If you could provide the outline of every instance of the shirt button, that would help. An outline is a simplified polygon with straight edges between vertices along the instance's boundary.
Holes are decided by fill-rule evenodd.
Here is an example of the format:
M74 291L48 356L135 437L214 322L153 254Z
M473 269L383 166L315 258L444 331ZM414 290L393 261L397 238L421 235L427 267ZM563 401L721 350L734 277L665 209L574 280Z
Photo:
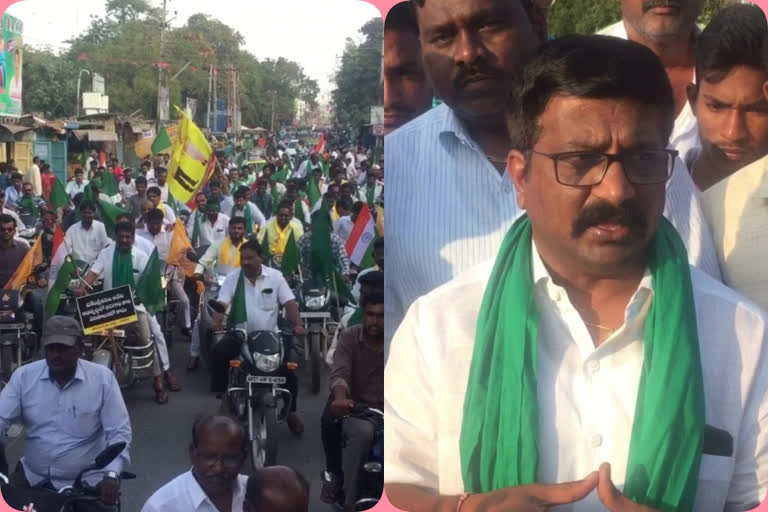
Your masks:
M599 447L603 444L603 439L602 435L598 434L597 434L592 437L591 442L592 446L595 447Z
M600 368L600 364L599 361L594 360L590 360L587 365L589 372L593 374L598 372Z

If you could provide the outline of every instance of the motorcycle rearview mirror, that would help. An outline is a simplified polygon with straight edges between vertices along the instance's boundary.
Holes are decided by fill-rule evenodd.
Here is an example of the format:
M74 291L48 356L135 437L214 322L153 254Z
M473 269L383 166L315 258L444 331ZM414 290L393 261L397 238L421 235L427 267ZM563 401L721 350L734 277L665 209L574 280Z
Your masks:
M112 462L115 458L116 459L125 448L127 444L124 442L121 442L110 445L106 448L96 457L94 466L95 465L94 469L102 469Z
M209 307L213 310L218 313L224 314L226 311L226 307L222 304L214 299L210 299L208 303Z

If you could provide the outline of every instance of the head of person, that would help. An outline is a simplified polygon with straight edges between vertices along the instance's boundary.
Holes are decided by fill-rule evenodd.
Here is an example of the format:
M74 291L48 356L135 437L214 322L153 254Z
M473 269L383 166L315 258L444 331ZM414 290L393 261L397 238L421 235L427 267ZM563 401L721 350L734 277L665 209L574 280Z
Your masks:
M312 175L316 183L319 183L320 181L323 177L323 173L321 169L320 168L316 168L312 170Z
M161 198L161 189L156 186L151 186L147 191L147 196L148 200L152 203L155 208L160 204Z
M336 184L340 186L344 180L346 176L346 175L345 171L341 170L337 172L336 171L334 178Z
M338 213L341 217L345 216L349 216L351 212L350 211L352 207L352 203L351 199L347 197L344 197L337 200L335 205Z
M319 159L319 154L315 152L312 152L310 156L310 161L311 161L313 165L318 163Z
M79 208L81 221L81 225L88 230L92 226L95 214L96 208L95 204L89 200L85 199L80 202Z
M16 231L17 226L15 219L11 215L5 214L0 214L0 241L2 241L4 245L8 245L14 238Z
M366 337L369 340L383 343L384 327L384 300L383 293L374 293L361 294L361 305L363 312L363 326Z
M34 193L33 192L33 187L31 183L24 183L23 186L22 191L23 195L25 198L29 198L33 197Z
M240 171L237 169L231 169L229 175L230 182L235 182L239 181L240 177Z
M165 153L162 156L163 163L167 165L170 160L170 158L169 154Z
M768 63L764 57L765 42L768 37L768 25L761 9L754 4L738 4L727 7L718 13L700 35L696 44L696 83L688 85L688 97L697 120L702 148L701 160L727 174L734 172L768 153L768 101L763 91L768 78Z
M247 456L247 448L248 438L241 425L235 419L225 416L206 415L195 420L192 429L192 441L189 448L189 453L192 466L192 471L198 483L208 496L221 496L232 490L235 485Z
M245 235L246 227L245 217L236 216L231 218L228 225L229 237L233 243L238 244L242 241Z
M40 158L36 156L34 156L33 159L33 164L38 165L40 164Z
M135 185L137 193L141 198L145 195L148 186L148 182L145 176L139 174L135 180Z
M376 184L377 178L377 171L373 170L369 170L367 173L366 178L366 182L368 186L372 186Z
M222 194L226 195L230 195L230 181L227 175L225 174L221 174L219 179L221 186L221 190Z
M437 95L462 119L472 124L496 124L499 117L499 105L503 105L510 81L518 72L523 62L529 58L545 37L546 30L543 10L535 0L480 0L469 2L462 0L413 0L418 24L424 67Z
M258 180L256 185L257 191L259 195L265 195L266 193L267 186L267 182L266 178L263 178Z
M93 196L93 197L98 198L98 197L101 191L102 185L102 183L101 178L97 177L91 179L89 183Z
M152 202L148 199L141 203L141 216L143 221L146 221L147 214L153 209L155 209L155 207Z
M270 163L264 166L262 170L262 175L263 179L268 180L270 180L274 173L274 165Z
M49 318L44 324L41 342L44 349L46 362L51 375L55 379L69 379L73 377L76 371L79 357L81 353L83 332L79 322L72 317L55 315Z
M277 215L277 224L281 229L285 229L289 224L293 217L294 210L293 206L293 202L289 200L285 200L280 203L278 208Z
M141 163L140 170L141 174L145 176L148 173L152 166L151 162L147 160L146 160Z
M12 173L11 178L11 183L14 188L19 191L21 191L22 183L22 176L20 173L16 172L17 173Z
M323 197L329 209L330 208L334 208L336 204L337 200L337 196L332 192L329 191L324 194Z
M92 174L94 174L97 172L98 168L98 161L96 160L91 160L89 166L90 164L90 169L89 169Z
M208 199L204 192L198 192L195 197L195 202L196 206L199 210L200 211L205 212L206 210L206 206L208 202Z
M134 223L134 220L130 213L124 212L118 214L115 219L117 223L124 222Z
M360 285L360 291L361 297L372 295L383 295L384 291L384 273L381 271L372 271L364 274L359 277L358 282Z
M84 172L82 168L78 167L79 168L76 168L74 172L75 182L78 184L82 184L84 180Z
M6 197L5 190L1 189L0 190L0 212L2 212L4 208Z
M162 167L156 169L155 174L157 181L158 185L162 187L166 184L167 178L167 169Z
M422 64L418 25L413 8L408 2L400 2L392 7L386 17L384 28L384 48L383 69L384 91L384 125L385 135L431 108L432 90Z
M145 218L147 230L153 235L159 234L162 230L164 217L164 212L156 208L154 208L147 213Z
M340 195L343 197L351 197L352 193L352 186L351 184L347 182L340 185Z
M205 210L207 219L212 223L214 223L217 221L220 211L220 203L215 201L211 201L206 204Z
M377 266L382 270L384 270L384 253L385 255L384 246L384 237L375 240L374 245L373 254L373 258Z
M222 185L220 181L211 182L210 187L211 199L218 202L222 201Z
M243 210L246 208L248 200L248 188L244 186L240 186L235 192L233 196L234 206L239 210Z
M645 265L647 247L661 220L665 199L665 183L671 175L676 152L666 148L675 118L674 100L670 82L660 61L648 48L637 43L610 37L572 35L547 42L514 81L507 105L507 122L511 145L507 165L516 187L518 204L528 212L537 249L543 260L558 274L575 273L594 276L619 275Z
M125 183L127 184L131 183L133 170L130 168L127 168L123 169L123 178Z
M646 44L663 44L683 38L693 37L696 21L702 10L705 0L620 0L623 19L630 39L640 41Z
M50 173L51 172L51 168L50 164L44 163L41 166L41 173L46 174Z
M294 183L290 183L286 188L285 199L294 203L298 198L298 187Z
M135 226L133 222L122 222L116 224L115 231L115 235L116 249L124 253L130 252L134 244L135 238Z
M363 207L363 202L357 201L352 204L350 211L350 218L353 223L356 221ZM344 198L351 202L351 198L348 197Z
M262 256L261 245L259 241L254 238L251 238L244 243L240 248L240 255L241 267L246 276L252 279L254 279L261 274L263 261Z
M255 471L248 479L243 507L243 512L307 512L309 508L309 493L310 489L309 482L299 473L295 469L285 466L269 466Z

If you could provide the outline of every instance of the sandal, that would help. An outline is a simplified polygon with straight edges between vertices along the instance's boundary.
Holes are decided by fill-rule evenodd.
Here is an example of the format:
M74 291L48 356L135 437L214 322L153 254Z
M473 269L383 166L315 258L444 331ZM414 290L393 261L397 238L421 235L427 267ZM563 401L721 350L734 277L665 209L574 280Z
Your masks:
M162 380L158 376L155 381L154 389L155 391L155 402L161 405L167 404L168 400L168 396L163 386Z
M299 436L303 434L304 430L304 425L303 423L296 413L289 413L286 419L286 422L292 434Z
M188 363L187 370L191 372L196 371L198 367L198 364L199 358L195 356L191 356Z
M168 387L171 392L178 392L182 389L177 380L174 374L169 370L164 373L165 381Z

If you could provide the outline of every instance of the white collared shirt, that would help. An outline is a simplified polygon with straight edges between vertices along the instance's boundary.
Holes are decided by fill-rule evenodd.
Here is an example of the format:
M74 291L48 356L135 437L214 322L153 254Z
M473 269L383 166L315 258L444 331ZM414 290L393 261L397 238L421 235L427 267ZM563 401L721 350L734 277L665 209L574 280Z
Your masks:
M246 201L246 207L250 208L251 217L254 227L258 225L258 230L255 230L255 232L264 229L267 223L267 221L260 209L256 205L250 201ZM232 212L232 217L237 217L237 216L245 218L245 209L240 210L235 206L229 211Z
M261 274L253 284L247 277L244 279L246 307L248 313L247 328L248 332L263 330L276 331L278 314L280 308L286 303L295 299L294 295L280 271L263 265ZM236 289L241 269L236 269L229 273L222 284L217 300L228 305L232 302Z
M82 183L78 184L75 180L69 182L66 186L65 190L71 200L72 199L79 193L84 193L85 187L88 185L89 181L84 179Z
M189 216L187 230L188 236L191 241L194 231L195 216L200 215L199 221L200 225L198 247L205 246L209 246L221 241L228 236L228 226L230 217L220 212L215 223L211 224L205 215L198 211Z
M508 172L499 173L487 159L482 149L474 141L448 105L442 104L385 136L385 159L387 163L387 269L385 276L385 349L388 354L389 342L408 308L416 299L448 281L461 272L495 256L509 228L522 212L517 203L514 184ZM707 225L692 181L683 162L677 158L672 176L666 185L667 194L664 215L676 228L687 248L690 262L719 280L720 273L710 231Z
M159 259L163 262L167 262L170 248L173 237L173 231L165 231L162 227L160 232L156 235L154 235L145 228L136 230L136 238L141 237L151 242L157 250Z
M204 492L190 470L175 478L155 492L143 506L140 512L220 512ZM248 475L239 475L236 482L236 486L234 490L231 510L234 512L242 510L245 497Z
M90 265L94 263L103 249L108 246L111 242L106 232L104 224L98 220L93 220L91 228L87 230L82 226L82 221L76 223L69 227L65 235L65 239L69 247L76 257Z
M643 325L652 294L650 274L645 275L625 311L625 324L597 348L564 289L553 283L537 253L533 251L535 298L540 317L537 361L538 391L540 411L538 482L553 483L582 479L604 462L611 462L613 483L623 489L639 381L643 362ZM494 261L489 261L470 270L415 302L395 335L385 373L385 432L386 482L414 484L436 490L442 496L464 493L459 452L463 408L479 310ZM691 268L703 373L707 424L727 431L734 439L733 457L702 455L695 511L699 512L740 510L765 498L768 485L768 357L765 312L696 268ZM579 512L604 510L594 491L585 500L557 509Z
M684 162L688 162L692 152L699 152L701 149L701 144L698 132L698 127L697 120L689 103L687 99L681 112L677 115L669 141L669 147L678 151L680 157ZM623 20L606 27L596 34L611 36L627 40L629 38ZM691 78L691 82L695 82L695 73Z

